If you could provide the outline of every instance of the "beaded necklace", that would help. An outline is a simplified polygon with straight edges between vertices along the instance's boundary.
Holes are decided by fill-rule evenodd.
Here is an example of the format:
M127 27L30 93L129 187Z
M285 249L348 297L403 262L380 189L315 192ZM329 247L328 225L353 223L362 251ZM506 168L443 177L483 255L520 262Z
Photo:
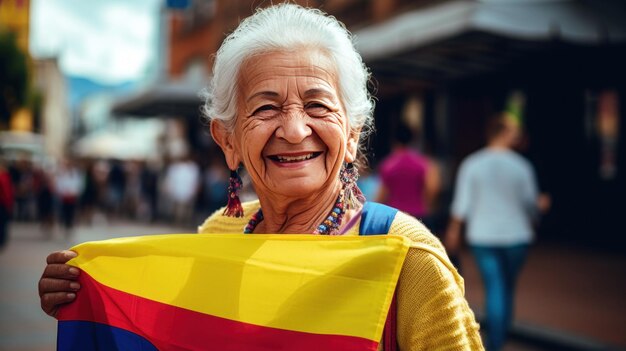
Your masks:
M313 234L328 235L338 235L339 231L345 211L343 202L344 196L344 190L342 189L332 209L327 217L316 229ZM256 227L264 218L262 209L259 209L251 218L244 229L244 234L248 234L252 233Z

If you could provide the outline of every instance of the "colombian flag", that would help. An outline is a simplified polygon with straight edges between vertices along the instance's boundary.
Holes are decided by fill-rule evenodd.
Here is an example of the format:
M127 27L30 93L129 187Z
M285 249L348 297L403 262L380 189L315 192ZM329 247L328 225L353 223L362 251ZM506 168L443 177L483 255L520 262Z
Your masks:
M58 314L58 350L242 350L249 351L272 350L342 350L377 350L396 285L410 241L403 237L386 235L374 236L353 236L200 234L179 234L124 238L80 244L72 248L79 255L67 263L82 269L79 280L81 288L75 301L63 307Z

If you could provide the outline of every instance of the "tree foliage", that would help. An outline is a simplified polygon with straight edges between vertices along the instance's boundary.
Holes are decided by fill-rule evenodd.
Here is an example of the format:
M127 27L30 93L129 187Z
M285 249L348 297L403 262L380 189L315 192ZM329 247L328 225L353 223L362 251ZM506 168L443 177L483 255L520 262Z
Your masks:
M28 98L28 70L27 55L18 48L15 34L11 32L0 30L0 124L6 125L9 120L11 115L16 109L25 105Z

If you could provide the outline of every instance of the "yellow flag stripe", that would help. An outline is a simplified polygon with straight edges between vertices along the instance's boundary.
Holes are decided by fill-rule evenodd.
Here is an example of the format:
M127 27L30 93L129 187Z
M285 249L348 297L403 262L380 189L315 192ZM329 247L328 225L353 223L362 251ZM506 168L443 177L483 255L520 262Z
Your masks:
M374 340L382 335L387 310L410 242L404 237L386 235L358 237L340 236L284 235L190 234L175 234L115 239L79 245L73 248L79 255L69 263L82 269L102 284L140 297L223 318L264 326L312 333L356 336Z

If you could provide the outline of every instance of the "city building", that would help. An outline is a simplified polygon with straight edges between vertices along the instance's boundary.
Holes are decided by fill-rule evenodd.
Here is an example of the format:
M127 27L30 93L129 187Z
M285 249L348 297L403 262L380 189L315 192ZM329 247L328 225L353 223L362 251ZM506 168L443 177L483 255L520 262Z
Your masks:
M39 130L44 137L44 142L46 153L52 158L56 160L62 159L65 155L67 144L71 134L71 127L70 112L68 107L67 86L63 75L60 69L56 58L42 58L33 61L34 71L34 84L43 95L43 99L39 118L40 122Z

